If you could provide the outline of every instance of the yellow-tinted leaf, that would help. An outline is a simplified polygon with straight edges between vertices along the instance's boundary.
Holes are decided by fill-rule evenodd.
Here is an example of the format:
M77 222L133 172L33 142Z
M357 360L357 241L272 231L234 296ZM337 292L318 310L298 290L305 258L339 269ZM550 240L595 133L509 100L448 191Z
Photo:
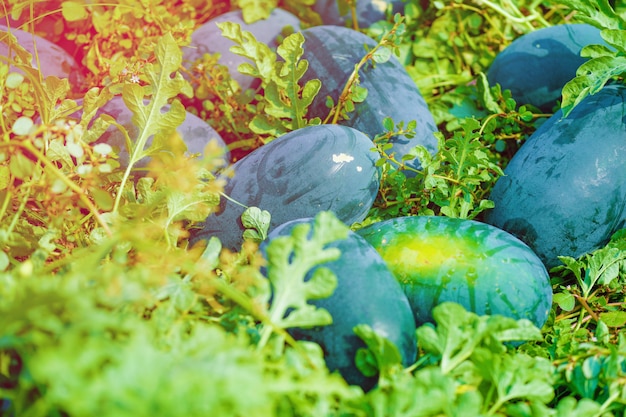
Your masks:
M57 106L59 102L63 102L66 98L70 90L70 87L68 79L61 79L55 76L49 76L45 78L42 88L43 94L42 99L41 118L44 123L48 123L57 116ZM75 106L75 103L70 101L63 106Z
M600 319L609 327L622 327L626 322L626 311L613 311L609 312L605 312L600 314Z
M21 153L12 158L9 164L9 168L13 176L19 179L26 179L32 175L35 166L33 162Z
M70 22L75 21L85 20L88 16L85 4L71 1L66 1L62 3L62 14L65 20Z
M98 188L94 188L90 190L93 197L97 206L103 210L108 211L113 208L114 200L112 196L107 192Z
M123 88L122 97L125 104L133 113L132 122L140 131L139 137L136 138L134 148L131 153L131 165L146 156L145 149L148 138L154 135L169 135L184 121L185 115L184 107L178 100L174 100L166 112L161 111L168 103L169 99L182 93L189 97L194 96L191 86L178 71L182 61L182 53L171 34L168 34L159 39L156 48L157 64L146 64L146 71L150 82L148 86L140 86L136 84L125 84ZM145 96L151 96L150 101L145 101Z
M0 29L0 42L4 43L9 46L10 50L10 54L17 62L29 66L31 65L32 57L31 53L26 50L17 40L15 36L11 33Z
M8 255L3 251L1 251L0 254L0 271L4 271L9 267L10 263L10 261ZM8 373L6 373L4 374L8 376Z
M259 20L267 19L269 17L272 10L277 7L277 0L239 0L237 3L242 12L243 20L248 24L255 22Z

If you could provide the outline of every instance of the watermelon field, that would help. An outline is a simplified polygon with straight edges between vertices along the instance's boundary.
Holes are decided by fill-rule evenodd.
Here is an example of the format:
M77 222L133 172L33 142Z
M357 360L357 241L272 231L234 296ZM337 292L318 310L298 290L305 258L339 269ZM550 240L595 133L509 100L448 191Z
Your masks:
M0 10L0 415L10 417L252 417L626 417L626 3L622 0L74 0L2 0Z

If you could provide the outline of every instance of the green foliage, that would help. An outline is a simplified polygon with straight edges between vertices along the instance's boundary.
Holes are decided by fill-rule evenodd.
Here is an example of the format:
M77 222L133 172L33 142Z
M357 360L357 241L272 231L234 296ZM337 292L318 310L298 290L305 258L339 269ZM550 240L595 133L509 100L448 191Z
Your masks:
M564 318L577 318L575 326L579 328L585 327L603 329L608 333L608 328L621 329L626 323L626 313L622 304L626 273L626 233L622 230L614 234L607 245L577 259L570 257L559 257L564 264L556 267L551 271L556 285L555 302Z
M337 285L336 278L330 269L320 266L307 278L307 273L314 267L338 259L341 252L336 248L325 248L326 245L340 239L346 239L349 229L330 212L321 212L315 218L312 233L310 237L311 228L308 223L294 226L290 236L282 236L272 239L267 248L267 274L273 290L272 301L268 314L272 325L283 329L291 327L313 327L332 323L332 318L327 311L307 303L309 299L325 298L331 295ZM262 333L262 344L269 336L271 328L266 328Z
M384 120L387 132L374 139L377 149L383 157L378 163L382 172L381 187L373 208L369 214L367 222L403 215L441 215L464 218L479 218L482 211L493 206L487 197L492 185L503 174L502 170L527 137L534 132L541 122L551 115L542 113L532 106L518 105L512 97L509 90L502 91L499 85L489 87L484 73L480 73L474 84L457 88L442 99L449 108L449 113L436 136L438 140L438 151L433 156L423 146L418 146L408 155L399 156L387 154L392 145L387 142L395 135L404 135L411 139L414 135L415 122L395 124L390 118ZM418 170L407 167L403 162L414 158L419 158L422 169Z
M602 29L601 36L610 47L602 45L590 45L583 48L581 55L591 58L579 67L575 78L568 82L563 89L563 98L561 107L566 117L576 105L586 97L599 91L611 80L623 80L626 73L626 15L617 13L607 0L603 0L591 3L577 0L568 0L563 3L572 9L577 11L576 18L581 21L595 26Z
M332 322L327 311L314 308L310 300L331 295L337 279L323 267L307 279L310 270L341 255L327 244L346 236L348 228L327 212L317 217L312 229L301 227L267 245L267 265L256 245L266 239L271 214L251 206L242 217L247 241L237 253L223 249L218 239L190 248L187 231L217 208L224 183L216 178L218 150L207 149L204 161L184 156L181 138L174 133L184 109L193 109L218 130L233 147L256 147L287 131L320 121L306 119L306 108L319 89L319 81L299 85L307 64L301 57L306 45L298 34L288 35L274 52L233 26L224 29L252 62L241 69L262 82L258 90L244 92L217 61L218 56L204 56L189 71L181 68L181 48L193 28L226 8L225 2L148 0L85 4L75 1L43 2L8 0L1 13L19 18L19 25L41 32L44 18L54 18L53 39L71 42L86 69L87 84L78 87L30 68L31 55L13 41L11 57L0 58L0 411L17 416L255 415L278 416L497 416L578 417L623 415L626 411L626 310L623 303L626 272L626 234L619 230L607 245L577 259L565 257L551 273L555 295L550 318L543 328L498 316L479 317L450 302L436 308L435 322L417 329L419 353L416 363L404 369L397 347L365 325L353 329L365 344L354 359L364 375L379 375L377 386L366 393L327 370L321 345L292 339L287 330L294 326L320 326ZM613 50L591 46L584 51L592 58L566 92L565 109L607 82L622 82L624 46L624 4L610 2L510 0L429 2L409 0L403 13L364 31L379 41L359 63L327 122L356 110L368 92L358 87L358 69L399 56L428 101L440 128L438 153L431 155L419 146L409 155L389 155L391 136L414 134L416 122L385 120L386 131L372 145L380 152L381 191L365 223L400 215L431 214L480 219L489 190L514 152L548 115L511 99L510 92L487 86L484 73L495 54L520 34L572 18L598 25ZM254 20L278 4L314 23L310 0L237 2ZM140 132L134 138L110 116L95 116L98 109L120 92ZM112 125L125 136L131 166L122 169L115 149L96 141ZM83 99L81 120L66 118L77 109L76 97ZM152 159L146 170L138 171L136 162L146 155ZM418 157L423 169L408 169L405 161Z
M229 145L230 150L241 149L253 149L262 145L262 141L252 131L249 126L250 120L258 113L253 90L241 92L241 86L232 78L228 68L218 63L220 54L206 54L201 58L195 61L186 72L193 89L193 98L189 99L181 97L187 111L198 116L209 123Z
M165 113L161 110L171 99L179 94L191 95L191 87L177 71L181 63L182 53L171 36L165 35L156 46L156 56L158 65L147 64L145 70L150 83L144 86L136 84L125 84L122 91L122 95L125 105L133 112L132 122L141 132L129 149L130 160L122 181L121 188L123 189L134 166L138 161L148 156L154 156L165 148L170 137L175 134L175 129L185 120L185 110L179 100L172 101L169 108ZM113 211L118 210L121 194L119 194ZM151 146L147 147L147 142L150 137L154 137ZM149 97L148 105L144 104L144 98ZM175 76L171 77L172 72Z
M271 214L266 210L262 210L256 207L249 207L242 213L241 220L242 224L246 229L244 232L243 236L245 240L253 241L257 243L264 241L267 237L271 218Z
M115 0L105 3L94 4L82 2L62 0L38 1L9 0L4 3L7 7L0 9L0 17L11 16L18 28L29 30L54 42L66 46L79 64L88 69L84 84L75 86L73 93L79 95L92 87L102 87L128 80L143 81L143 66L150 61L156 43L160 37L167 33L171 34L179 46L185 44L196 22L202 22L227 10L228 4L221 1L183 0L174 2L167 0L150 0L138 3L134 0Z
M375 332L369 325L361 324L354 327L354 333L365 342L367 348L360 348L355 357L355 362L359 370L366 376L374 376L378 373L379 382L379 386L384 387L392 380L398 372L403 372L402 357L401 353L395 345L387 339Z
M447 139L440 133L435 134L438 140L438 151L432 156L425 147L419 145L414 148L414 155L406 155L402 159L411 159L417 155L421 165L421 170L409 169L400 161L386 153L389 146L385 141L388 137L403 132L403 125L396 126L396 130L376 138L377 148L384 156L380 161L382 172L382 183L376 200L368 218L380 220L401 215L444 215L449 217L474 218L483 210L493 206L485 197L491 186L502 173L502 169L492 160L489 150L481 140L480 125L476 119L465 119L462 124L462 131L456 131L451 139ZM388 127L393 126L393 122L389 120Z
M484 209L494 206L482 197L487 193L488 187L503 173L500 168L490 160L479 139L479 122L469 118L464 124L462 133L456 131L453 138L445 140L441 134L437 135L439 142L439 150L436 157L431 159L429 154L422 152L420 156L420 161L426 174L424 178L424 188L430 195L430 200L439 207L441 214L451 217L473 218Z
M254 149L287 132L310 125L321 124L318 118L310 119L306 118L308 107L319 91L321 84L319 80L310 80L302 86L298 83L308 68L308 62L302 59L304 39L302 33L294 33L286 37L275 51L256 39L252 33L242 30L241 25L228 22L218 23L223 36L236 44L231 47L232 52L247 58L251 61L243 63L236 70L243 74L259 80L260 85L257 91L241 91L241 86L231 78L228 69L218 64L219 54L211 56L207 55L193 64L192 78L194 86L194 99L187 104L189 110L212 121L213 126L230 145L230 149Z
M227 331L225 327L204 318L207 307L200 293L199 278L209 276L199 267L191 281L182 281L173 275L170 282L154 293L147 288L158 286L158 281L146 275L143 267L129 268L118 260L91 269L83 257L76 264L76 268L56 276L44 273L25 275L24 271L2 274L0 321L3 331L0 340L0 362L13 361L19 365L7 367L0 377L0 398L12 399L15 415L76 415L135 416L151 410L173 416L204 415L218 412L222 415L252 414L281 415L282 409L292 409L296 415L331 415L338 398L350 398L353 394L338 376L331 376L324 367L320 349L305 345L288 348L281 356L269 356L266 350L253 348L252 333ZM254 330L244 324L245 316L239 313L240 328Z
M544 358L531 356L523 352L518 352L504 344L511 341L530 340L541 340L541 332L526 320L517 321L499 316L488 316L480 317L463 309L460 305L453 303L443 303L434 309L435 324L424 325L416 330L421 356L415 365L403 371L398 369L400 359L383 343L373 341L369 333L365 333L368 347L386 370L395 369L395 372L384 372L379 387L367 394L362 406L369 416L483 416L498 415L508 407L520 402L541 405L549 403L554 397L552 383L555 372L551 362Z
M275 53L266 45L257 41L250 32L242 31L239 25L228 22L218 24L224 36L237 44L230 49L235 53L250 59L254 64L242 63L238 69L241 73L260 79L263 92L262 103L256 108L264 113L255 114L250 122L249 127L254 133L265 136L262 142L266 143L286 132L300 128L310 124L320 124L319 120L314 119L310 121L305 118L308 107L319 90L321 84L319 80L310 80L303 87L297 83L309 67L307 61L300 59L303 53L304 36L300 33L295 33L285 38ZM283 59L279 62L276 55Z
M401 60L429 104L437 123L446 118L449 110L445 100L449 94L454 94L454 90L474 81L480 73L486 70L499 51L521 34L529 32L534 29L564 22L568 11L541 1L527 1L515 2L507 0L479 1L465 0L423 2L416 0L412 0L405 3L404 14L406 27L405 36L398 46ZM374 37L390 26L391 22L380 22L368 29L367 33Z

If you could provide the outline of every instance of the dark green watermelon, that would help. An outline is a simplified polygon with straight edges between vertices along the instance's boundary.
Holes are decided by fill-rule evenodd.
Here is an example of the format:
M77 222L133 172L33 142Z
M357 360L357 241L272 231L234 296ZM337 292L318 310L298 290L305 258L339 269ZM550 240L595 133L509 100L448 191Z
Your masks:
M472 220L433 216L411 216L390 219L372 224L356 232L363 237L379 252L405 291L415 315L417 325L433 321L431 309L445 301L459 303L466 309L480 315L497 314L516 319L528 319L538 327L544 325L551 307L552 290L548 273L541 261L529 247L513 235L490 225Z
M315 306L326 309L332 315L333 323L326 326L290 329L290 332L296 339L314 341L322 346L329 371L339 371L348 383L358 385L367 390L375 385L377 377L365 377L357 368L354 361L357 350L365 346L364 342L353 332L354 327L360 324L367 324L377 333L394 343L402 356L404 366L409 366L415 361L417 353L416 328L411 309L407 298L385 262L372 246L360 236L350 231L347 238L328 245L341 251L340 258L313 268L306 276L311 277L314 270L322 266L331 270L337 278L337 286L330 297L309 301ZM314 219L296 219L279 226L270 233L268 240L260 246L263 254L267 245L276 237L289 235L294 226L305 223L313 226Z
M363 220L371 207L377 194L379 185L379 174L375 164L380 156L372 149L372 142L362 133L349 127L337 125L310 126L290 132L255 150L231 166L222 176L227 182L223 192L238 203L222 198L219 212L211 215L196 229L191 230L191 243L218 236L225 247L237 250L243 241L242 234L244 230L240 217L245 209L241 204L269 211L272 217L271 228L294 219L312 217L322 210L332 211L343 222L349 224Z
M565 84L576 76L576 70L588 59L581 56L581 51L584 46L592 44L606 44L600 35L600 29L587 24L565 24L538 29L516 39L497 55L488 70L487 77L491 85L500 84L502 88L511 90L512 96L518 104L531 104L547 112L551 111L561 97L561 91Z
M390 117L396 122L404 121L405 125L412 120L417 121L416 135L411 140L405 136L397 136L391 139L392 151L398 160L416 145L423 145L432 153L436 152L438 144L434 134L437 130L434 119L422 95L402 64L393 56L388 62L378 64L374 67L369 65L360 71L360 85L368 90L367 99L362 103L356 103L356 108L348 120L343 120L338 123L360 130L371 138L386 131L383 125L384 117ZM326 105L326 97L330 96L336 102L354 67L366 53L363 45L375 46L376 42L362 33L345 27L326 25L309 28L301 31L305 38L303 59L308 61L309 67L302 80L302 84L311 79L320 79L322 84L320 91L309 108L308 116L325 118L329 111ZM419 161L415 159L407 163L414 168L419 168Z
M545 122L520 148L504 170L505 176L499 178L488 197L495 203L495 208L486 212L485 221L508 231L527 243L550 268L560 263L558 256L577 257L605 245L612 234L626 225L626 102L626 85L609 85L594 95L586 97L574 108L567 118L563 118L560 110Z

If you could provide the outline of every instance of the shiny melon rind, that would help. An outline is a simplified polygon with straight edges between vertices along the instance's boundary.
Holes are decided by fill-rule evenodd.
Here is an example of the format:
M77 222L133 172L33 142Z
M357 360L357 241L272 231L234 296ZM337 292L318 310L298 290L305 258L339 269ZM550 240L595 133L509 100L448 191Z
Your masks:
M257 149L235 163L219 177L227 182L223 191L230 199L222 198L218 213L211 215L196 228L191 230L191 244L217 236L225 247L237 251L243 242L244 229L240 218L246 207L254 206L271 213L270 230L283 223L300 218L313 217L322 210L332 211L343 223L350 224L363 220L372 206L379 187L379 176L376 164L380 154L372 150L371 140L362 133L349 127L337 125L311 125L288 133Z
M588 24L563 24L539 29L521 36L516 39L497 55L488 70L487 77L491 85L500 84L502 88L511 90L512 96L519 104L531 104L547 112L551 111L561 97L561 91L565 84L576 76L576 70L589 58L581 57L581 49L587 45L598 44L607 45L600 34L600 29Z
M480 315L498 314L517 319L528 319L540 328L545 322L551 307L552 293L548 272L540 260L529 247L512 235L495 227L477 221L433 216L414 216L391 219L373 224L358 231L381 255L404 289L413 310L417 325L433 321L432 308L445 301L457 302L468 310Z
M387 61L373 66L369 64L359 70L359 85L367 89L367 98L362 102L357 104L346 120L340 119L338 123L352 127L366 134L372 139L378 135L387 132L382 121L389 116L397 123L402 122L406 124L413 120L417 122L415 136L397 135L388 140L393 145L388 152L393 153L398 159L412 152L414 146L423 145L432 155L437 151L438 143L434 133L438 131L434 118L426 102L408 72L394 55ZM323 120L329 113L326 100L329 95L336 103L355 66L366 54L365 45L372 49L377 43L361 32L340 26L325 25L307 28L302 31L305 39L303 59L307 60L308 68L300 83L313 79L321 80L321 88L308 109L307 117L319 117ZM404 162L415 169L420 167L419 159L415 158Z
M626 226L626 117L626 86L616 84L607 86L598 92L585 98L564 118L560 110L547 120L524 143L509 162L504 170L505 175L500 177L490 192L489 198L496 206L485 212L485 222L507 231L525 242L542 260L548 269L561 264L559 256L579 257L605 245L613 233Z

